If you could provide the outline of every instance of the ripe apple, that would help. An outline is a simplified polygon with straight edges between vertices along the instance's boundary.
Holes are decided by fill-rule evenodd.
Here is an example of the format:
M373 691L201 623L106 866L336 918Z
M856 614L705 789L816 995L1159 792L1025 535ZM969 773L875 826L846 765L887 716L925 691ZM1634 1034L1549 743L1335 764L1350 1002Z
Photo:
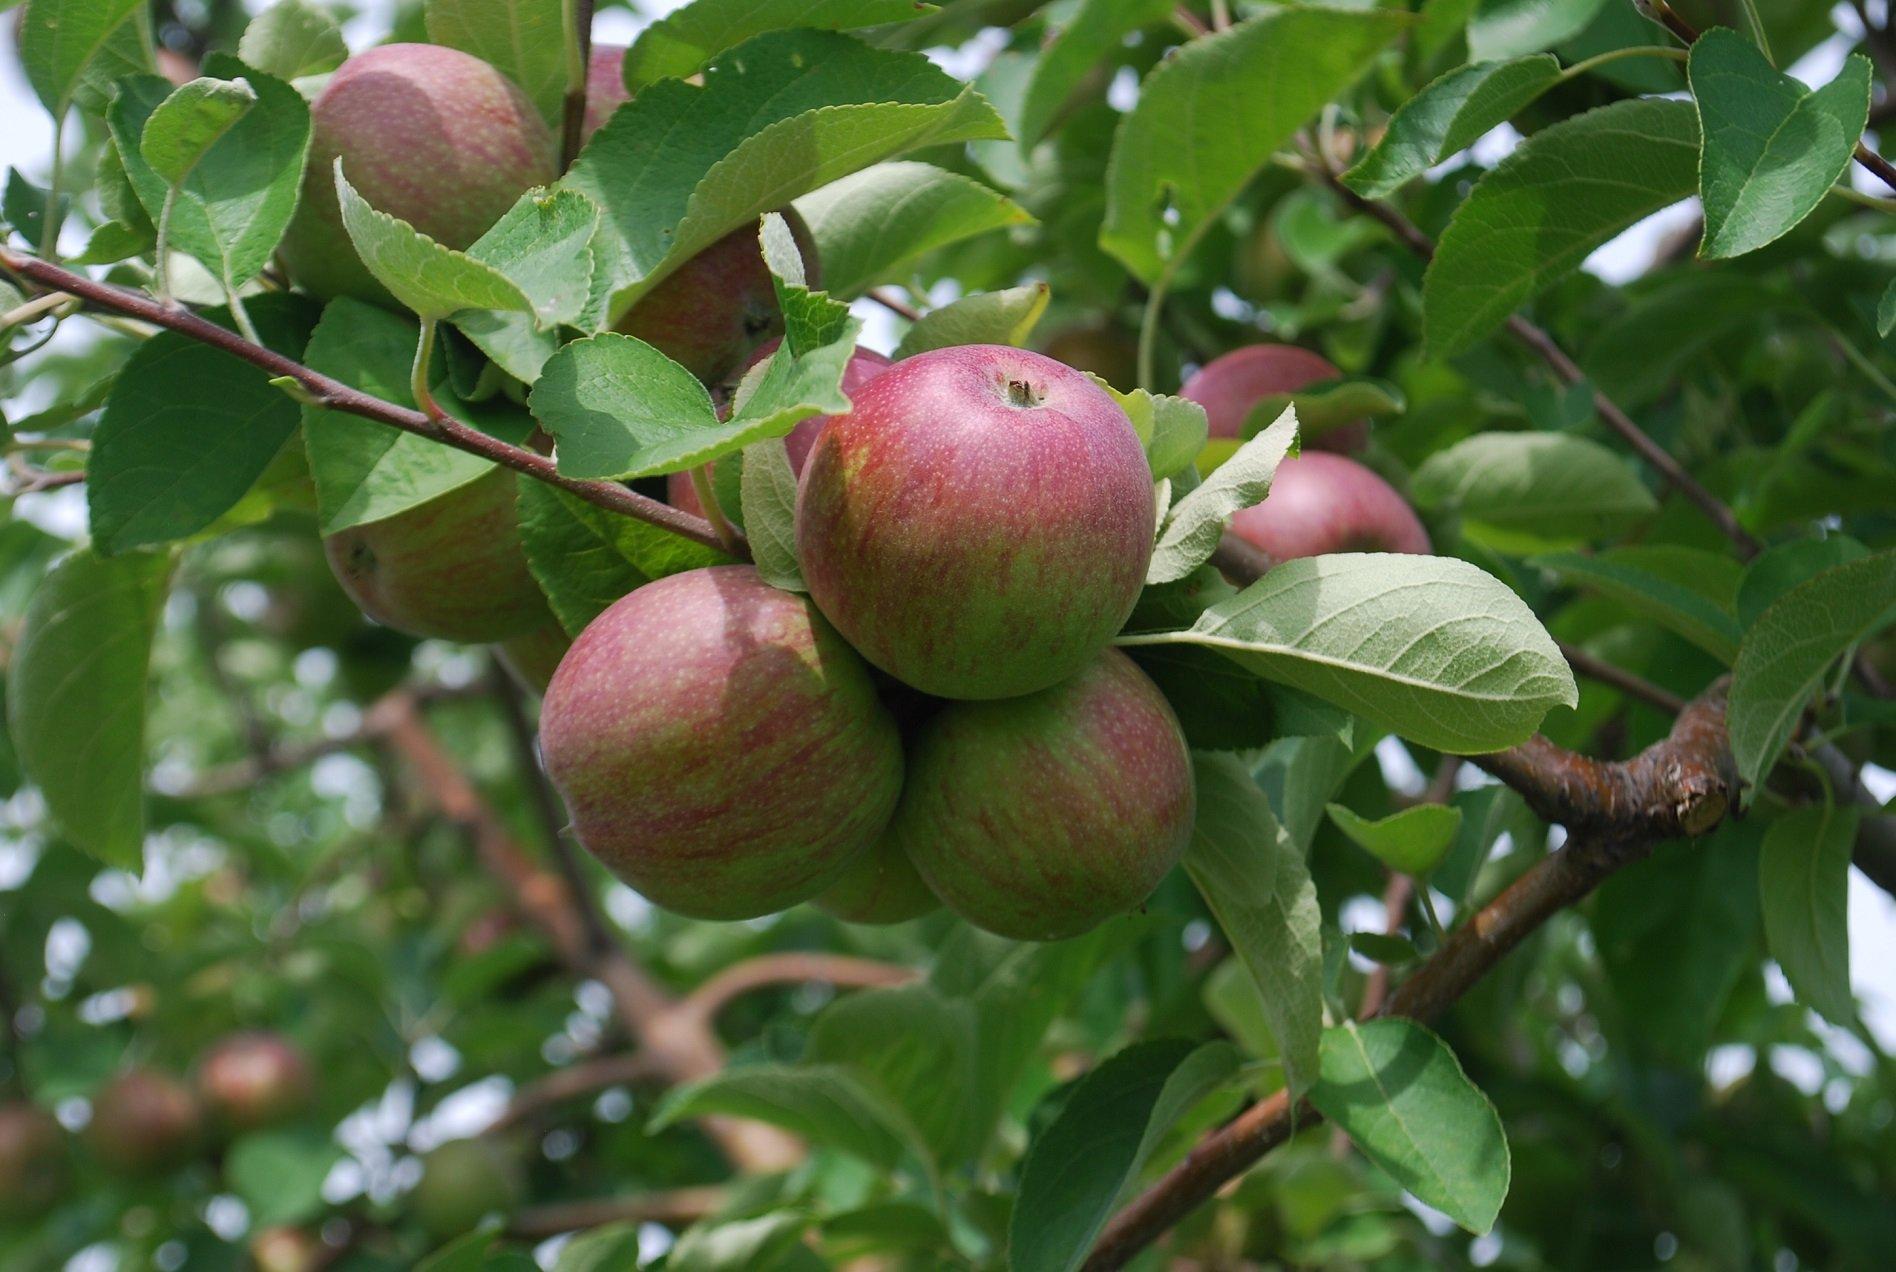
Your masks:
M582 125L582 140L590 138L630 96L623 81L623 60L628 47L624 45L595 43L591 49L588 66L586 107Z
M259 1031L231 1035L214 1045L198 1063L197 1084L200 1099L220 1125L234 1131L252 1130L291 1119L308 1106L314 1096L314 1077L302 1051L280 1034Z
M910 749L908 778L889 835L944 904L976 926L1015 939L1052 940L1075 936L1142 903L1183 853L1191 833L1196 796L1189 753L1178 719L1156 685L1124 654L1108 648L1076 676L1032 695L1000 701L951 703L925 724Z
M894 364L889 358L875 351L858 347L846 363L841 383L843 394L852 397L863 385ZM805 418L784 438L792 472L800 474L818 435L834 416L822 415ZM703 510L688 472L669 474L667 481L667 499L674 507L702 516ZM743 366L745 372L771 355L781 343L781 338L774 338L758 348Z
M761 343L784 332L772 275L763 258L757 225L742 225L681 264L622 316L614 329L651 344L709 386L719 386L738 371ZM809 279L815 285L818 267L814 241L802 219L792 208L781 209L802 256Z
M53 1116L42 1107L22 1099L0 1104L0 1221L28 1221L44 1215L62 1195L67 1183L69 1166L65 1133Z
M1231 519L1231 531L1278 561L1329 553L1361 551L1427 554L1432 546L1426 531L1405 499L1375 472L1352 459L1322 452L1311 452L1280 462L1267 497L1258 505L1238 511Z
M410 1209L426 1230L440 1240L471 1230L490 1213L509 1213L523 1201L527 1187L518 1161L506 1147L484 1137L451 1141L431 1151L424 1157L422 1174L409 1199Z
M521 91L489 63L460 50L429 44L397 43L373 48L347 59L311 105L311 141L301 201L280 248L290 274L302 288L326 300L343 294L387 305L391 298L361 262L342 225L332 172L339 156L347 178L371 206L403 219L438 242L455 249L469 248L529 188L551 182L557 175L557 147L551 131Z
M167 1074L143 1067L124 1071L95 1095L86 1137L96 1157L112 1172L127 1175L154 1174L180 1165L197 1151L202 1142L203 1114L197 1098L186 1085Z
M377 621L411 635L469 642L501 641L528 633L551 621L545 600L530 572L520 544L513 473L498 468L472 482L394 516L338 532L324 540L328 560L339 583L362 610Z
M1049 337L1041 349L1046 355L1075 369L1095 375L1124 393L1137 387L1138 342L1136 337L1118 326L1103 324L1068 327Z
M938 349L907 358L856 393L852 410L822 429L801 479L796 514L797 552L813 600L858 651L889 674L927 693L953 698L999 698L1034 692L1072 675L1092 659L1124 622L1141 591L1152 548L1155 512L1152 478L1137 434L1114 399L1085 376L1039 353L992 345Z
M856 857L838 880L814 899L814 905L839 918L858 924L886 925L907 921L937 909L940 903L903 851L885 834L866 852Z
M1186 380L1180 395L1201 405L1207 413L1210 438L1243 438L1247 416L1260 400L1273 395L1293 393L1310 384L1340 377L1340 370L1319 354L1290 344L1259 343L1228 352L1203 366ZM1307 442L1307 448L1348 454L1362 449L1368 439L1368 422L1359 420L1331 429Z
M772 587L750 566L720 566L672 575L641 587L612 605L582 632L552 678L541 711L541 737L546 769L566 801L578 841L630 885L661 906L692 917L738 920L778 911L823 891L883 831L900 790L902 761L897 725L877 698L869 670L805 598Z

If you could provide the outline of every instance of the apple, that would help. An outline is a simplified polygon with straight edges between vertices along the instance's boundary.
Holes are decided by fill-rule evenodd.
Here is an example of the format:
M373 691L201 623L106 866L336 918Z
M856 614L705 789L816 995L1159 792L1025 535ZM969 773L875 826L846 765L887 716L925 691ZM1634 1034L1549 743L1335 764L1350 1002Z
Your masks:
M1076 673L1098 653L1126 620L1142 588L1154 537L1155 508L1151 474L1133 425L1111 396L1084 375L1040 354L1004 346L979 345L936 349L901 361L857 392L851 410L822 429L801 477L796 513L797 554L811 597L856 649L887 673L926 693L952 698L999 698L1034 692Z
M1041 349L1046 355L1075 369L1093 374L1122 392L1128 392L1137 387L1138 340L1134 335L1115 325L1101 323L1094 325L1068 327L1050 336Z
M550 621L537 628L499 643L496 649L498 660L523 688L536 695L543 694L557 665L571 645L571 639L557 622Z
M1015 939L1052 940L1075 936L1141 904L1182 855L1191 834L1196 799L1190 756L1178 719L1157 687L1124 653L1108 648L1075 676L1032 695L1000 701L950 703L924 725L910 749L908 777L889 835L944 904L977 927Z
M589 139L630 96L623 79L623 61L627 49L626 45L594 43L591 49L588 65L587 97L581 132L582 140Z
M1341 371L1320 354L1289 344L1259 343L1228 352L1199 368L1183 385L1180 395L1201 405L1207 413L1210 438L1242 438L1248 415L1260 400L1273 395L1294 393L1307 385L1340 377ZM1308 449L1348 453L1360 451L1368 440L1368 422L1359 420L1331 429L1307 442Z
M233 1034L214 1045L201 1059L196 1076L199 1098L221 1126L236 1131L253 1130L293 1118L309 1105L314 1095L314 1078L305 1056L295 1045L279 1034L261 1031Z
M762 343L783 333L783 319L777 303L774 279L763 258L757 224L737 228L681 264L621 316L614 329L649 343L708 385L716 387L732 377ZM801 217L791 208L780 209L799 248L811 286L816 284L818 265L814 241Z
M1405 499L1379 475L1353 459L1323 452L1311 452L1280 462L1267 497L1258 505L1238 511L1231 519L1231 532L1278 561L1338 552L1385 552L1427 554L1431 547L1428 534Z
M866 383L894 364L889 358L872 350L857 347L846 364L841 381L841 390L850 397ZM784 439L792 472L800 474L818 435L834 416L820 415L801 420ZM670 474L667 480L667 499L674 507L702 516L703 511L688 471ZM768 341L754 352L743 367L744 372L769 357L781 343L781 337Z
M26 1221L39 1218L52 1208L66 1188L69 1170L65 1132L50 1112L24 1099L0 1103L0 1221Z
M474 1229L488 1214L510 1212L523 1201L527 1187L519 1162L507 1148L485 1137L450 1141L429 1152L423 1159L422 1174L409 1198L410 1208L425 1230L440 1240Z
M898 726L878 700L869 670L805 598L772 587L750 566L718 566L672 575L641 587L608 608L582 632L556 671L543 701L540 731L546 771L566 801L577 840L624 881L662 907L693 917L739 920L781 910L823 891L882 833L900 790L902 762Z
M92 1118L85 1135L96 1157L112 1172L127 1175L149 1175L182 1165L202 1144L203 1116L199 1102L189 1087L169 1075L149 1068L132 1068L117 1076L95 1095L92 1102Z
M885 925L907 921L939 908L940 903L903 851L885 835L868 851L855 858L838 880L814 899L814 905L839 918L858 924Z
M301 201L279 249L291 276L304 289L326 300L344 295L388 305L392 299L361 263L342 224L332 169L338 156L349 181L372 207L401 218L438 242L455 249L467 249L530 188L552 182L557 175L557 146L550 130L520 89L487 62L455 49L430 44L396 43L373 48L345 60L311 105L311 140Z
M498 468L471 482L389 518L342 530L324 540L327 557L338 582L366 615L409 635L467 642L498 642L528 633L552 621L545 599L529 570L519 539L513 473Z

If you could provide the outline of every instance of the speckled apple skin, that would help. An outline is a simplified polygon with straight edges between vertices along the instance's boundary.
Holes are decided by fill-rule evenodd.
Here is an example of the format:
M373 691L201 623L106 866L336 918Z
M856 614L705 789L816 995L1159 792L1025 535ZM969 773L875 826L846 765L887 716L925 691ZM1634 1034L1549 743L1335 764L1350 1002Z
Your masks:
M1294 392L1310 384L1337 378L1343 373L1323 356L1294 345L1259 343L1234 350L1210 361L1188 378L1179 393L1206 408L1210 438L1243 438L1245 421L1253 407L1265 396ZM1307 449L1341 453L1359 452L1368 442L1368 421L1354 421L1307 440Z
M554 621L521 549L515 503L515 479L510 471L496 469L474 481L388 519L353 527L325 538L324 546L331 568L346 593L370 618L411 635L466 642L502 641Z
M623 78L623 61L627 49L626 45L594 43L588 62L587 99L582 125L582 140L589 139L629 97Z
M1189 841L1195 809L1195 790L1187 745L1176 717L1156 685L1122 653L1108 649L1075 677L1034 695L1004 701L950 704L924 726L910 749L908 779L889 834L942 902L975 926L1015 939L1052 940L1075 936L1141 904L1180 857Z
M761 344L784 333L772 275L763 258L757 223L740 226L688 260L664 278L620 318L614 329L651 344L706 384L717 386L732 378ZM780 210L800 251L811 285L815 287L819 270L814 241L801 217L788 207Z
M661 907L698 918L743 919L782 910L825 889L883 832L900 791L903 763L897 724L877 699L868 669L803 597L770 587L749 565L692 570L647 584L615 603L584 630L555 673L542 705L541 740L547 771L565 799L578 840L624 881Z
M877 352L858 347L846 364L840 386L844 395L852 398L861 387L894 364L889 358ZM818 435L835 416L819 415L801 420L784 439L792 473L800 474ZM673 506L700 516L704 514L688 472L669 474L667 481L667 499ZM768 341L753 353L741 370L746 371L769 356L782 343L780 338Z
M824 613L869 660L911 686L942 697L985 700L1031 693L1076 673L1118 632L1141 591L1152 548L1155 508L1150 471L1133 426L1114 400L1086 377L1043 355L1003 346L962 346L923 353L899 362L855 394L852 410L821 431L800 482L796 519L797 553L810 593ZM1038 406L1014 405L1014 385L1024 386Z
M1278 561L1339 552L1385 552L1427 554L1432 546L1426 530L1405 499L1375 472L1348 457L1313 451L1279 463L1265 501L1233 514L1231 531Z
M311 107L311 142L301 200L280 249L292 277L304 289L326 300L343 294L385 305L393 301L362 265L342 225L332 169L339 156L349 181L372 207L399 217L442 244L461 250L473 244L528 188L549 183L557 176L557 142L534 107L511 81L481 59L451 48L422 44L389 44L352 56L337 70Z
M816 906L848 922L869 925L888 925L913 919L938 909L941 904L903 851L885 833L870 850L856 857L838 880L815 898Z

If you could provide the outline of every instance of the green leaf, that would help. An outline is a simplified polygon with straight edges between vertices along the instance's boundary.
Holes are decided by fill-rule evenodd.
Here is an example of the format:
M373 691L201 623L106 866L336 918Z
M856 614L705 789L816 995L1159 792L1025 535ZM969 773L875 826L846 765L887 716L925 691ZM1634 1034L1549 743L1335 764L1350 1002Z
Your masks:
M1482 1235L1492 1228L1510 1182L1510 1155L1500 1119L1487 1097L1468 1079L1452 1050L1433 1033L1415 1022L1392 1018L1360 1024L1350 1022L1324 1032L1321 1079L1309 1093L1312 1104L1345 1132L1364 1153L1409 1192L1471 1232Z
M480 478L494 467L490 461L369 419L308 405L303 411L303 433L324 534L385 519ZM305 365L385 400L413 408L409 373L419 334L413 320L347 297L329 303L305 350ZM451 416L513 444L523 444L532 432L533 420L504 399L473 410L455 398L444 369L431 387L438 405Z
M1666 627L1728 664L1737 656L1741 630L1733 612L1733 601L1741 568L1727 556L1698 549L1666 546L1649 548L1622 548L1591 556L1569 553L1555 553L1531 558L1527 564L1556 573L1567 582L1597 592Z
M1263 430L1287 408L1296 407L1300 438L1307 443L1335 430L1368 417L1399 415L1406 409L1406 400L1400 388L1388 381L1365 377L1344 377L1311 385L1292 393L1273 393L1260 398L1247 413L1242 430L1247 437Z
M328 12L299 0L278 0L248 23L238 45L238 55L244 63L285 81L336 70L349 54L338 24Z
M545 483L522 476L517 483L522 543L530 567L562 627L575 637L606 607L646 582L689 569L730 562L727 556L647 523L607 511Z
M808 1220L801 1212L780 1210L750 1218L722 1221L713 1218L695 1225L683 1233L665 1257L666 1272L827 1272L827 1266L801 1242Z
M147 118L140 141L140 154L148 166L169 185L181 184L207 153L257 102L256 92L244 79L225 80L202 76L175 89Z
M1896 550L1888 550L1828 569L1788 591L1770 605L1746 633L1734 665L1726 717L1740 779L1755 788L1776 761L1831 662L1862 640L1896 618Z
M1471 58L1484 59L1513 56L1555 46L1580 34L1591 24L1607 0L1478 0L1467 25L1467 37Z
M224 1176L232 1191L246 1204L255 1225L297 1224L311 1218L325 1209L321 1188L331 1169L345 1154L331 1138L313 1129L288 1129L256 1132L239 1138L231 1145L223 1163Z
M1869 553L1863 544L1846 535L1833 534L1821 539L1797 539L1771 547L1746 566L1736 593L1736 611L1739 623L1746 629L1755 624L1767 608L1786 592L1824 570L1859 559Z
M293 87L221 53L205 58L205 72L223 80L242 79L256 95L256 103L214 140L178 185L168 227L170 246L202 262L222 286L232 292L259 273L269 262L296 208L310 136L309 108ZM124 78L106 118L127 178L149 216L158 221L173 187L146 159L140 144L147 128L173 94L171 83L157 76L141 75Z
M149 23L144 0L29 0L19 30L19 57L28 81L55 120L60 120L88 84L102 90L124 76L150 70Z
M877 283L898 280L904 271L929 251L1001 228L1035 224L1035 219L1011 199L968 177L919 162L899 161L875 165L803 196L795 204L817 246L825 290L843 299L858 296Z
M1836 79L1815 91L1777 70L1751 40L1725 27L1706 31L1691 47L1687 71L1704 136L1699 179L1706 226L1698 254L1707 259L1729 258L1753 251L1783 236L1813 211L1850 164L1855 146L1867 123L1873 70L1870 60L1858 53L1847 57Z
M796 555L795 534L796 476L792 471L786 447L781 439L768 439L745 448L741 477L741 498L745 530L757 568L766 581L779 588L797 592L806 591Z
M556 441L560 471L570 476L618 479L684 470L755 439L734 434L734 425L720 420L707 390L691 373L651 346L631 336L609 333L566 344L548 361L529 398L534 416Z
M618 316L684 261L732 231L820 186L917 148L1004 135L999 118L980 96L917 55L872 49L849 37L831 32L800 30L763 35L712 61L701 86L665 79L642 91L596 134L561 184L592 196L606 216L596 248L603 265L597 295L607 299L587 325L597 327Z
M1119 125L1106 178L1107 210L1099 244L1145 283L1154 283L1180 258L1300 125L1364 73L1377 53L1409 23L1409 15L1385 9L1361 11L1300 7L1265 13L1215 35L1194 39L1147 74L1137 103Z
M1143 438L1149 465L1155 480L1176 477L1191 465L1205 445L1208 434L1208 421L1203 406L1182 397L1152 394L1142 389L1124 395L1095 377L1096 382L1113 394L1134 421ZM1149 417L1149 423L1142 423L1142 417Z
M1466 148L1558 83L1562 71L1555 57L1541 54L1514 60L1478 62L1447 72L1401 105L1391 117L1382 139L1341 178L1346 186L1366 198L1385 199L1409 181Z
M1126 36L1142 28L1166 21L1174 6L1162 0L1083 0L1049 45L1044 46L1035 62L1018 115L1015 131L1024 150L1030 149L1047 134L1059 112L1096 65L1120 48Z
M269 374L235 356L176 333L160 332L133 351L114 379L94 436L86 486L91 531L97 549L103 556L181 539L209 527L250 490L298 427L300 408L269 382ZM253 297L249 312L265 344L289 357L300 358L314 323L312 309L300 296ZM213 312L212 319L229 326L228 318Z
M993 292L983 292L965 296L927 313L904 334L893 357L897 360L933 349L968 344L999 344L1019 346L1024 344L1047 307L1051 293L1046 282L1037 282Z
M1151 559L1146 580L1148 585L1182 580L1211 558L1217 547L1229 517L1238 510L1255 505L1266 498L1279 463L1294 452L1298 442L1298 420L1295 410L1286 408L1274 424L1246 442L1208 478L1181 498L1166 518Z
M636 1267L640 1261L640 1225L632 1220L607 1224L575 1234L560 1249L552 1272L616 1272L621 1269Z
M1305 1091L1317 1077L1319 1041L1323 1026L1321 920L1317 896L1302 855L1272 811L1270 801L1235 756L1195 754L1198 805L1193 836L1182 864L1255 983L1259 1001L1293 1092Z
M593 283L595 263L590 247L600 222L600 209L591 199L575 190L530 190L468 249L467 256L504 274L529 298L533 317L543 326L558 324L578 325L582 321ZM464 329L478 325L479 314L456 320ZM516 314L492 315L518 321Z
M519 86L545 119L558 123L567 82L565 62L566 40L562 0L426 0L424 11L428 41L467 52L494 66Z
M133 554L107 560L83 548L64 559L35 590L7 670L6 699L9 734L23 770L39 788L53 822L74 845L108 864L137 872L142 869L145 690L150 653L171 569L166 554Z
M1879 336L1888 337L1892 331L1896 329L1896 281L1892 281L1879 302L1876 323Z
M1207 645L1263 676L1308 692L1427 747L1459 754L1473 754L1517 744L1532 734L1549 708L1577 705L1577 686L1556 645L1526 604L1506 586L1468 562L1447 558L1385 554L1339 554L1283 562L1236 597L1209 608L1190 631L1120 638L1127 645L1178 643Z
M1798 999L1841 1028L1853 1028L1857 1020L1849 973L1848 878L1861 813L1859 809L1811 805L1791 810L1770 824L1764 835L1759 863L1759 888L1765 932L1771 956L1778 962Z
M814 1143L849 1153L881 1169L893 1170L909 1152L927 1160L927 1151L914 1127L900 1111L844 1067L833 1065L791 1066L771 1062L731 1067L707 1079L673 1091L660 1104L650 1120L653 1133L686 1120L719 1114L771 1123Z
M365 267L400 303L424 319L443 320L463 310L532 311L534 305L517 283L498 270L468 254L443 246L395 216L373 209L349 183L339 156L333 166L342 222Z
M1007 1266L1015 1272L1070 1272L1080 1266L1118 1198L1163 1134L1193 1105L1228 1080L1238 1068L1238 1054L1229 1043L1215 1042L1196 1046L1184 1040L1160 1040L1133 1044L1104 1062L1076 1084L1055 1120L1035 1139L1022 1166L1019 1194L1010 1221Z
M806 1059L815 1064L833 1064L849 1069L902 1111L927 1145L936 1163L967 1161L981 1150L967 1113L974 1094L980 1060L977 1011L968 1000L948 997L931 985L920 984L851 993L825 1008L811 1029Z
M758 35L785 28L815 28L836 31L906 22L933 11L934 6L909 0L696 0L674 10L644 29L625 56L623 70L625 85L633 94L665 77L685 78L701 70L713 57Z
M1691 103L1653 98L1617 102L1557 123L1534 135L1480 180L1452 217L1423 280L1424 335L1432 357L1443 358L1465 351L1498 328L1522 304L1582 263L1589 253L1632 224L1696 191L1698 130Z
M1567 434L1484 432L1431 455L1414 474L1410 495L1424 509L1457 513L1467 521L1496 529L1520 544L1578 538L1591 539L1615 534L1656 512L1657 502L1629 464L1601 444Z
M0 196L0 219L29 242L36 244L45 241L48 221L50 192L30 181L18 169L10 169L7 174L4 196ZM52 218L62 225L71 207L71 196L60 195Z
M1332 803L1326 807L1331 821L1355 843L1394 871L1414 876L1428 876L1441 864L1458 837L1463 817L1459 809L1436 804L1420 804L1378 820L1368 820L1343 805Z

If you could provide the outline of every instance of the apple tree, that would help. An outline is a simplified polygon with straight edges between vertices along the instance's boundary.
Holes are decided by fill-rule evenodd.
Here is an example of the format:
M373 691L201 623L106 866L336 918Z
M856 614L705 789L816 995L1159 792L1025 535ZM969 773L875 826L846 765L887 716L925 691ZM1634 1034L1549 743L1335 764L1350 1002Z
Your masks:
M357 9L310 0L27 0L11 4L7 126L29 141L0 197L0 664L0 1269L962 1269L1885 1266L1896 1243L1896 815L1896 172L1880 149L1896 100L1892 7L1824 0L1208 0L713 0L598 8L589 0L430 0Z

